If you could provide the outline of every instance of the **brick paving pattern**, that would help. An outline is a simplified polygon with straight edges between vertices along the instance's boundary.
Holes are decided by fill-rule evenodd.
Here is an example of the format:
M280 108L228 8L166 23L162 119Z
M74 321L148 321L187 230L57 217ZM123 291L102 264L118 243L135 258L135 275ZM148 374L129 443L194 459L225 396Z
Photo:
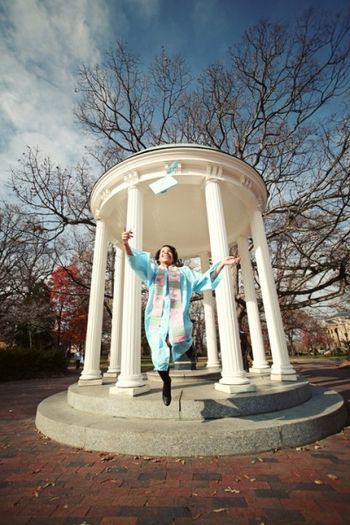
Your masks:
M63 446L48 439L36 431L34 421L37 403L46 397L67 388L78 377L73 374L63 378L18 381L0 384L0 525L195 525L257 525L350 524L350 427L317 443L296 449L278 450L251 456L168 458L129 456L85 451ZM337 390L350 403L350 369L339 369L332 361L297 365L297 369L312 383Z

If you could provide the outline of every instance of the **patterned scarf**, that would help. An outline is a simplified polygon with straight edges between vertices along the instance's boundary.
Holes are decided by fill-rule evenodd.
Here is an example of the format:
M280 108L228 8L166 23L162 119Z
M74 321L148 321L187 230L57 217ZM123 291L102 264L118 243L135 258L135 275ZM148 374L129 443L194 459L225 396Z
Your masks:
M177 343L185 341L187 337L186 337L183 320L183 315L181 299L181 284L180 280L181 276L180 271L177 267L171 266L168 271L168 278L170 302L170 325L173 342ZM150 331L155 332L159 330L163 311L164 297L164 288L166 276L166 269L158 268L155 280L155 289L150 324Z

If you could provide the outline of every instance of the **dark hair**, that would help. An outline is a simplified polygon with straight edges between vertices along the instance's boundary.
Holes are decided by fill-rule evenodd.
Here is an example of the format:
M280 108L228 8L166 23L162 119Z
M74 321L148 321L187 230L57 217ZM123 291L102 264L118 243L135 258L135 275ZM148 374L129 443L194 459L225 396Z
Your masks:
M160 254L162 248L167 247L169 248L172 254L173 258L173 265L179 267L183 266L182 260L180 259L179 259L177 251L175 247L168 244L164 244L156 253L154 258L157 263L158 264L159 264L159 260Z

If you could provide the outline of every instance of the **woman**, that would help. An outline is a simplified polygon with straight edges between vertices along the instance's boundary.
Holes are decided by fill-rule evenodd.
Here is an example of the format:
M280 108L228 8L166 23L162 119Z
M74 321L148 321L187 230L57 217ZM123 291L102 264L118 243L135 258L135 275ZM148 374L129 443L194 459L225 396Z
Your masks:
M169 375L169 368L170 356L175 361L181 357L192 346L192 325L189 315L190 301L192 293L215 288L220 281L219 275L224 266L239 264L239 257L227 256L220 262L213 265L208 271L203 274L193 271L189 268L181 265L176 249L169 245L164 245L157 252L155 256L156 264L151 262L149 253L130 248L129 241L133 236L132 230L123 231L122 238L123 246L130 265L137 275L149 288L149 296L145 312L145 326L146 336L151 349L152 360L154 367L158 372L163 381L163 402L168 407L171 402L171 379Z

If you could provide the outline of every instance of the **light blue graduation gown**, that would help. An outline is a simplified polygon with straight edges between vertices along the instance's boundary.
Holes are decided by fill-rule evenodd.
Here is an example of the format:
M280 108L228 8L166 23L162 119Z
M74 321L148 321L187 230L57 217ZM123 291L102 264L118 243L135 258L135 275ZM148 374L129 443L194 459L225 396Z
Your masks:
M181 300L182 304L184 325L186 340L179 343L174 343L171 330L170 321L170 302L167 272L163 290L163 310L160 327L159 331L150 331L150 322L153 304L155 289L155 280L158 266L152 262L148 252L133 249L133 255L128 257L128 261L131 267L149 289L149 296L145 311L145 331L148 342L151 349L153 366L157 370L168 370L170 357L169 352L169 348L166 341L168 335L171 346L172 359L175 361L180 358L192 345L192 323L189 316L190 301L192 293L216 288L221 279L221 274L214 279L211 279L211 274L217 267L219 263L214 264L207 272L203 273L196 272L185 266L179 268L180 276Z

